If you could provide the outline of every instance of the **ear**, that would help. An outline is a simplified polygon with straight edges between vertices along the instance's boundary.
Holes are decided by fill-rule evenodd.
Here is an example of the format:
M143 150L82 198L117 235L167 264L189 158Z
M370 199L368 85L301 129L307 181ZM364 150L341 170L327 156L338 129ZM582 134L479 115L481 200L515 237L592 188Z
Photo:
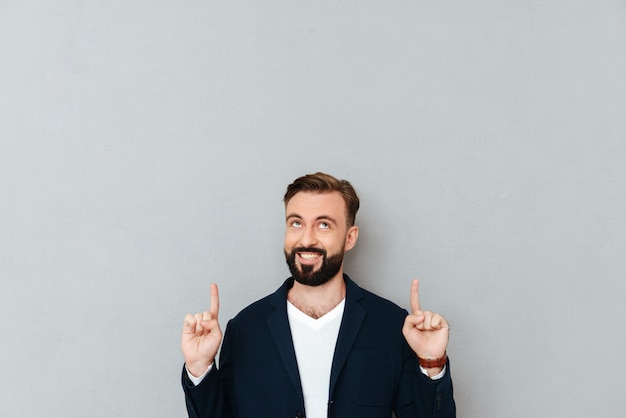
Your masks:
M346 238L344 248L345 251L348 251L352 249L356 244L358 237L358 228L357 226L353 226L348 229L348 230L346 234Z

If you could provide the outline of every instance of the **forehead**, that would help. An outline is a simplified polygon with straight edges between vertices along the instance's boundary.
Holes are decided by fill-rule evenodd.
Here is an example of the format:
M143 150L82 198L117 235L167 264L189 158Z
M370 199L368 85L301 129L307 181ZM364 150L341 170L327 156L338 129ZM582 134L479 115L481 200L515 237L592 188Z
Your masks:
M307 217L316 218L326 216L331 217L339 221L346 221L346 205L343 198L339 192L313 193L315 192L298 192L290 199L286 207L286 216L291 216L296 215L302 217Z

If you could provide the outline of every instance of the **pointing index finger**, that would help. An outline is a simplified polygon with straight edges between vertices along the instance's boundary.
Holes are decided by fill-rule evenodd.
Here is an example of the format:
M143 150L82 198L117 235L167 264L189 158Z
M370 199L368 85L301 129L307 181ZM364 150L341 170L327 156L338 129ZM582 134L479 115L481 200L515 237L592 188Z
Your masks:
M411 308L413 313L414 313L421 310L420 308L419 295L419 280L415 279L412 282L411 286L410 297Z
M213 283L211 285L210 304L210 308L209 308L211 316L214 320L218 318L219 306L219 296L217 284Z

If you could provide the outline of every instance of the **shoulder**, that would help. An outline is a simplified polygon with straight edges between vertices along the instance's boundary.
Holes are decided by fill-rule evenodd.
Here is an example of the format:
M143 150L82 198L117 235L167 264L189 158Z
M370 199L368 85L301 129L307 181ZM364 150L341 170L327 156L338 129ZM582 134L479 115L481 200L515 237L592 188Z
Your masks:
M405 316L408 312L403 308L402 308L395 303L372 292L361 288L361 290L363 293L363 297L361 300L361 304L369 311L375 311L381 313L386 313L392 315L396 315Z
M359 330L359 337L358 342L354 347L358 350L372 350L374 346L378 349L387 349L392 348L404 351L406 342L401 331L408 312L393 302L370 291L357 286L353 282L348 288L344 320L353 324L358 324Z
M396 317L396 316L404 318L408 314L406 310L395 303L370 291L359 286L348 277L346 275L347 293L347 297L352 299L362 307L369 313L380 315Z
M259 318L264 317L275 310L275 307L270 303L272 295L269 295L254 302L243 309L231 320L235 322L245 320L249 318Z
M231 323L244 322L252 320L265 320L265 318L273 313L278 309L283 309L286 313L286 297L287 291L293 283L288 279L273 293L266 296L252 303L243 309L230 321Z

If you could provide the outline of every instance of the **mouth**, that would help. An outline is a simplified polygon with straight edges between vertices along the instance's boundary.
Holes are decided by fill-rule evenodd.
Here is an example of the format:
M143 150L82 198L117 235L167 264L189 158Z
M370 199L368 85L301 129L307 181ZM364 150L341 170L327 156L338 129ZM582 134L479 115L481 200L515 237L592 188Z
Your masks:
M314 262L318 260L318 259L322 257L322 254L317 253L305 252L298 252L297 254L301 261L308 262Z
M323 250L314 249L308 248L302 248L294 250L294 252L299 263L303 265L312 265L316 264L319 260L323 259L325 255Z

